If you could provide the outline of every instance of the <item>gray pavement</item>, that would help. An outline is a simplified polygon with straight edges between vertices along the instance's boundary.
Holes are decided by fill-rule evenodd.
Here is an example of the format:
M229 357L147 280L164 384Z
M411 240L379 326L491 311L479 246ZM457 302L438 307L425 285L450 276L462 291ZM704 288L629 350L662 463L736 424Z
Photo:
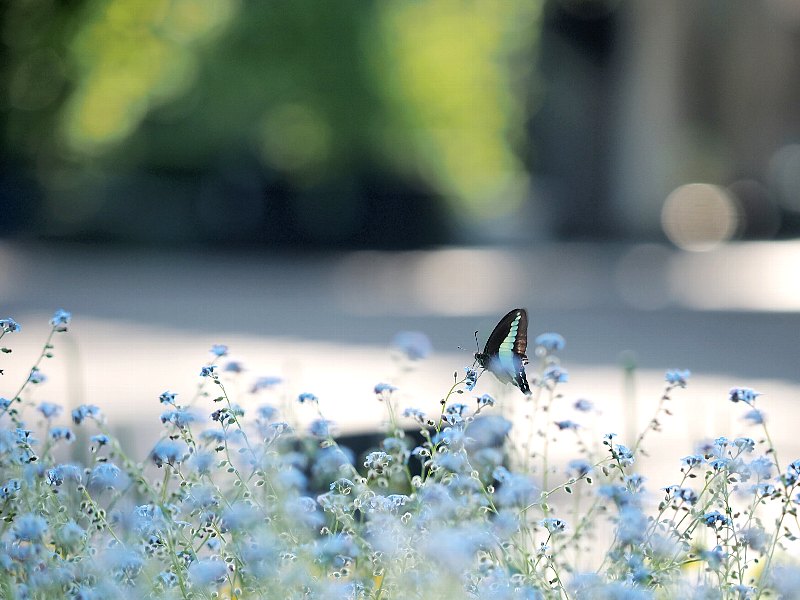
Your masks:
M0 316L13 316L24 330L8 340L15 353L4 358L0 395L9 395L34 358L47 332L47 320L55 308L66 308L75 314L70 333L57 340L56 358L46 366L51 380L35 393L38 400L99 404L115 423L126 423L132 441L142 453L160 436L158 395L167 388L190 398L196 388L198 371L212 343L227 343L248 368L241 382L230 385L248 403L248 380L261 375L280 375L288 381L274 400L288 407L297 393L311 390L324 398L326 416L338 422L343 432L376 429L386 416L370 390L379 381L391 381L401 388L400 404L434 410L455 371L470 363L476 328L483 341L499 317L515 305L528 307L531 317L530 336L553 330L567 337L563 360L572 378L564 388L565 400L553 417L573 418L568 401L587 396L600 408L587 425L598 435L614 430L626 438L648 421L663 388L664 369L689 367L694 373L689 389L681 391L673 406L675 422L652 440L654 455L670 464L691 451L695 438L746 433L739 408L726 401L728 387L749 385L765 393L763 403L775 424L775 436L787 457L800 455L800 445L794 430L800 386L797 354L800 307L793 304L798 248L794 243L724 247L712 253L693 255L654 246L562 245L508 249L446 249L400 253L361 252L288 255L213 249L156 251L126 248L4 242L0 243ZM400 373L388 350L389 340L401 329L427 332L436 352L413 373ZM477 391L497 394L504 410L516 410L514 390L500 389L488 378L482 378ZM633 387L626 388L621 367L623 357L638 365ZM298 424L316 416L293 408Z
M530 334L554 330L567 337L565 360L591 365L617 365L623 352L631 351L642 368L687 367L698 373L724 374L738 378L770 377L800 382L797 349L800 338L800 311L726 310L696 310L681 304L681 291L710 281L712 297L721 271L744 289L760 286L750 273L738 273L735 263L710 264L706 273L687 267L684 281L674 263L684 259L681 253L660 249L624 272L626 263L639 247L610 245L555 245L529 249L444 250L427 252L288 255L201 250L164 252L107 247L0 243L0 309L10 315L67 308L77 315L190 332L238 333L313 341L384 346L397 330L416 329L428 333L438 351L454 351L459 345L472 348L475 329L485 338L497 318L514 305L528 306L531 316ZM791 265L784 277L800 281L800 263ZM776 267L764 263L765 272Z

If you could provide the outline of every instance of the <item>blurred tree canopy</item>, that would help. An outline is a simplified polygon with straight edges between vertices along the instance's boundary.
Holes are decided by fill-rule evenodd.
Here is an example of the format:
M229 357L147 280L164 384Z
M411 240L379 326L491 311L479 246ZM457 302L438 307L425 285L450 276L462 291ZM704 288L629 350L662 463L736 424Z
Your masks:
M369 1L117 0L17 0L5 4L3 19L3 193L0 199L8 214L19 215L19 227L47 234L154 240L229 239L279 241L284 238L330 241L359 239L403 245L402 236L417 230L418 243L433 240L442 232L423 228L503 216L514 212L530 193L525 158L533 69L542 3L528 0Z

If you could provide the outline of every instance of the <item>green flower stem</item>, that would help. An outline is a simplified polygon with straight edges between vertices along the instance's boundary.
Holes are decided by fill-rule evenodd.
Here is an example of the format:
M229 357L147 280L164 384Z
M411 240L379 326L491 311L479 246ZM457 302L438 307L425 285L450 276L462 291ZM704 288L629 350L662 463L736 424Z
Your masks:
M26 379L11 398L11 403L16 402L21 402L21 395L30 382L30 376L39 370L39 366L43 360L48 354L53 347L51 344L52 339L57 330L57 326L52 326L45 343L39 355L29 373ZM10 411L11 404L0 410L0 417L7 413L9 413L15 425L19 426L20 422L16 415Z

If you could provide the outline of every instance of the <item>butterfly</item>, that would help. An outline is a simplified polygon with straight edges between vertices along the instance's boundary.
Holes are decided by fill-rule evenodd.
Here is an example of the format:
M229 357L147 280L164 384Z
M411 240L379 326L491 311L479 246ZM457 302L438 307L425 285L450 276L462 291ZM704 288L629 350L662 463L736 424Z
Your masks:
M505 315L496 326L487 340L484 351L475 353L475 359L479 366L491 372L503 383L511 383L520 389L526 396L531 394L524 367L529 362L526 355L528 322L527 311L523 308L515 308Z

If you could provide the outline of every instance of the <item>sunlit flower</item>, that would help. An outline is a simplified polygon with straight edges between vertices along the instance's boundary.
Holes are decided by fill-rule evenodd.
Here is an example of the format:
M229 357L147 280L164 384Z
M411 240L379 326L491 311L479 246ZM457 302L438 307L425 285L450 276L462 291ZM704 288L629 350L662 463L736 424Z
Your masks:
M612 448L611 452L613 458L619 462L621 466L625 467L630 466L634 463L635 459L632 451L627 446L619 444Z
M421 410L416 408L406 408L403 413L403 417L411 418L421 425L425 425L427 420L425 413Z
M28 377L28 381L33 384L39 384L43 383L47 380L47 376L37 368L33 368Z
M777 598L784 598L788 599L795 595L800 587L800 568L792 564L778 564L773 568L769 578L771 588L774 589Z
M177 587L179 582L178 576L169 571L161 571L157 577L158 582L166 588L169 589Z
M495 405L495 399L491 395L487 394L483 394L477 398L477 403L479 407L486 407Z
M567 370L557 365L550 365L545 370L542 376L544 381L549 381L555 383L565 383L569 379Z
M225 356L228 352L228 346L223 344L213 344L210 350L211 353L216 356L219 357Z
M582 477L587 475L591 472L593 465L588 460L579 458L580 459L574 459L569 461L567 467L567 474L573 477Z
M168 391L164 391L164 392L160 394L159 399L160 403L174 405L177 394L173 392Z
M17 492L21 491L21 483L19 479L14 479L12 478L5 482L0 488L0 499L4 500L8 500L12 498L16 497Z
M751 389L742 387L733 387L729 392L729 397L730 401L735 403L740 401L751 405L755 402L756 398L762 394Z
M63 440L69 443L75 442L75 435L70 428L61 426L56 426L58 427L53 427L49 430L48 435L52 441L56 441Z
M733 444L742 451L747 453L751 453L755 448L755 441L748 437L739 437L734 440Z
M611 500L619 507L623 507L629 505L636 505L637 503L638 496L627 489L625 486L617 484L604 484L599 487L597 491L598 496Z
M317 454L311 468L312 475L316 481L329 481L340 476L343 471L342 467L354 464L355 458L351 450L340 445L336 445L325 448L322 448Z
M762 425L765 421L764 413L760 410L754 408L749 411L743 415L743 419L748 421L754 425Z
M452 403L446 407L446 415L454 415L463 416L467 412L468 408L465 404L461 403Z
M645 480L645 477L637 473L632 474L624 476L624 481L629 489L635 492L640 492L643 484Z
M48 470L46 473L46 480L49 486L60 486L66 481L72 481L78 483L80 483L82 479L83 470L76 465L68 464L61 464Z
M109 548L102 556L101 562L104 568L111 574L113 578L121 582L132 582L139 574L143 568L144 562L139 552L125 547L118 546Z
M287 423L283 421L270 423L268 427L270 432L270 437L273 439L279 436L292 431L292 427Z
M700 553L700 558L708 563L713 569L718 569L723 562L727 559L728 555L721 546L717 545L711 550L702 550Z
M107 490L118 489L124 486L127 482L127 478L121 470L121 469L112 463L105 462L96 465L92 470L90 474L88 483L89 487L98 490Z
M392 394L397 388L387 383L378 383L374 389L374 393L381 399Z
M73 410L71 414L73 422L77 425L81 424L84 420L91 419L99 423L103 421L103 416L98 406L84 404Z
M62 309L58 309L54 314L50 320L50 325L54 327L57 331L62 332L67 330L67 326L70 322L72 317L71 313Z
M214 455L209 452L203 450L196 452L189 457L188 464L191 469L202 475L206 475L211 472L211 468L216 462Z
M326 438L331 436L331 428L334 422L324 419L315 419L309 426L309 432L312 436L320 438Z
M566 528L566 523L564 520L557 518L547 518L540 521L540 525L542 525L548 532L553 533L559 533L563 532Z
M702 520L708 527L714 528L731 525L731 520L720 512L716 510L707 513L703 515Z
M466 367L466 373L465 386L468 391L472 391L477 383L478 373L476 370L470 367Z
M699 497L696 491L691 488L686 487L682 487L677 490L675 496L678 498L691 505L694 505L698 501Z
M300 404L309 403L318 403L318 397L312 393L308 392L303 392L298 397L298 401Z
M344 478L340 478L330 484L329 489L339 494L348 495L352 490L355 485L350 479Z
M525 475L512 473L508 473L501 476L499 489L495 493L495 497L498 505L504 507L514 507L523 508L535 502L539 496L539 489L531 478ZM498 473L496 469L495 474L495 478L497 478Z
M681 459L681 463L686 467L690 468L690 469L696 466L703 464L705 460L703 456L699 455L689 455Z
M265 389L271 389L283 383L283 379L279 377L275 376L262 376L257 379L253 384L251 388L251 393L255 393L260 390Z
M776 493L776 488L773 484L766 482L763 482L752 485L750 489L751 493L757 498L763 498L771 496Z
M391 462L393 458L385 452L381 451L373 451L365 457L364 465L368 470L376 475L382 474Z
M646 516L637 505L629 503L620 507L616 533L619 540L625 544L642 544L647 530L648 521Z
M788 464L785 473L780 476L781 481L787 486L792 486L800 480L800 460L796 460Z
M765 530L761 527L754 526L739 530L739 534L741 541L757 552L764 552L767 548L770 537Z
M17 332L21 330L21 326L13 318L7 317L9 318L0 319L0 329L4 332L8 333L12 333Z
M83 543L87 535L86 531L74 521L70 520L59 528L56 532L55 537L55 541L62 547L68 550L75 550L79 545Z
M232 531L237 532L244 531L252 527L258 521L263 517L257 507L247 502L241 501L233 504L224 511L221 519L221 523L223 531Z
M501 415L493 414L481 414L470 424L467 433L467 442L470 448L477 447L498 447L502 445L512 429L512 422Z
M201 431L199 435L200 440L207 443L223 444L226 438L226 432L222 429L206 429Z
M189 424L200 421L200 416L194 411L187 409L182 409L177 408L162 412L160 419L163 424L169 423L179 428L185 428L189 426Z
M46 419L51 419L56 417L60 415L63 409L60 405L49 402L42 402L37 408L42 414Z
M565 345L565 339L560 334L547 332L549 333L542 333L535 338L535 345L541 347L548 352L556 352L564 349Z
M772 478L772 473L774 466L774 462L765 456L761 456L752 460L749 465L750 469L756 476L758 480L764 480Z
M107 435L103 434L97 434L90 437L90 441L94 447L102 447L107 445L110 443L110 439Z
M683 370L675 369L672 370L668 370L665 375L665 379L668 384L681 387L686 387L688 380L692 373L687 369Z
M178 464L184 460L188 453L188 449L185 443L169 439L165 439L158 442L151 453L152 458L155 464L160 468L165 463L172 465Z
M258 407L256 411L257 418L263 421L268 422L272 421L279 413L278 409L271 405L264 404Z
M14 521L12 532L14 539L22 541L33 542L41 542L48 529L47 521L39 515L29 513L17 517Z

